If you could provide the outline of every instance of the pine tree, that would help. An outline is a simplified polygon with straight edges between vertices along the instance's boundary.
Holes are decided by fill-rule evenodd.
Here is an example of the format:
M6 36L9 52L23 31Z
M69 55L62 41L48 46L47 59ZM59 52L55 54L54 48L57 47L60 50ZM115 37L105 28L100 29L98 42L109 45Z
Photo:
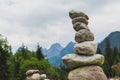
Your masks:
M102 52L100 48L98 46L97 50L97 54L102 54Z
M36 56L38 60L44 59L44 54L43 56L41 49L43 48L38 45L40 44L37 45Z
M18 56L16 56L14 60L14 77L18 80L19 76L20 64L20 62Z
M8 71L9 67L7 63L8 60L10 55L9 51L10 53L9 49L10 50L9 46L7 42L7 40L5 40L2 36L1 34L0 37L0 79L3 80L8 80L9 74L9 69Z
M106 41L105 54L104 53L105 57L105 61L104 65L105 69L105 74L106 72L107 77L113 77L114 76L113 72L111 68L114 62L113 54L114 56L113 52L113 48L112 50L111 46L108 36L105 41Z
M17 52L20 52L24 60L28 60L29 58L28 53L29 55L29 51L27 47L26 46L25 47L23 43L22 45L18 50Z

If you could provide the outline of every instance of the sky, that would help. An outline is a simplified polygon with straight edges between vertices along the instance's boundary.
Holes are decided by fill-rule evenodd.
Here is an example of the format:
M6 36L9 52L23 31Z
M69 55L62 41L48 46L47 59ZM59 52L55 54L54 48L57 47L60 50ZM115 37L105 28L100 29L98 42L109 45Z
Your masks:
M74 40L75 33L76 33L73 28L70 17L69 16L69 11L74 10L81 11L85 13L89 16L89 23L88 25L90 29L94 34L95 38L95 42L98 43L104 39L108 34L114 31L120 31L120 0L0 0L0 34L1 34L5 37L6 37L10 45L12 46L14 52L15 51L24 43L29 49L35 50L36 46L38 42L41 46L42 47L48 48L54 43L59 43L63 46L67 45L70 41L76 42Z

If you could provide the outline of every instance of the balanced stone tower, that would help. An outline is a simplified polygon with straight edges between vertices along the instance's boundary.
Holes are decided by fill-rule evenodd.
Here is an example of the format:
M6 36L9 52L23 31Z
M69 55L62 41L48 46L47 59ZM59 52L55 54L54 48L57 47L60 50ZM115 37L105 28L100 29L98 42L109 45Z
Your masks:
M75 37L75 41L77 42L74 47L74 50L75 54L68 54L63 57L62 58L63 61L66 66L71 70L68 75L68 80L107 80L107 78L102 69L100 66L104 63L104 56L99 54L96 54L97 49L97 45L94 41L94 35L90 30L88 27L88 22L89 18L85 13L77 11L72 10L72 11L69 12L69 15L72 20L73 27L76 32Z

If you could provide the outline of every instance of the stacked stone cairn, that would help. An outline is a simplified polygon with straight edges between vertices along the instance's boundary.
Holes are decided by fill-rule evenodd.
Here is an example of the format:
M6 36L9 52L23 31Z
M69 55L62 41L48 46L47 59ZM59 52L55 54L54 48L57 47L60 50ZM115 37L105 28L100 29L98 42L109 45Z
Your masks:
M97 49L97 45L94 41L94 36L93 34L88 27L88 22L89 18L85 13L77 11L72 10L72 11L69 12L69 15L72 20L73 27L76 32L75 37L75 41L77 42L74 47L74 50L75 54L68 54L63 57L62 58L63 61L66 66L71 70L68 75L68 80L107 80L107 78L102 69L100 66L104 63L104 56L99 54L96 54Z
M47 78L46 74L40 74L40 71L38 70L29 70L26 72L27 78L26 76L26 80L49 80L51 79L47 79Z

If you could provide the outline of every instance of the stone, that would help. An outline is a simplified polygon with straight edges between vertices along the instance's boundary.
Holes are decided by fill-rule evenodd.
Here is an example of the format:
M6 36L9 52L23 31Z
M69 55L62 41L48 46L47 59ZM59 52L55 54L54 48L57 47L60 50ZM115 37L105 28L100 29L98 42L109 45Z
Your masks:
M69 72L68 76L68 80L107 80L107 78L102 69L100 68L102 67L96 66L86 66L84 67L80 67Z
M86 55L92 55L96 53L97 49L97 44L95 42L91 41L87 41L83 42L80 43L76 44L75 43L74 49L75 53L76 53L80 55L80 54L83 55L81 54Z
M94 40L94 36L93 33L88 30L84 29L81 30L80 29L77 33L76 31L75 37L75 41L79 43L85 41L93 41Z
M26 80L40 80L40 74L39 73L35 73L29 76L27 76Z
M68 54L63 57L62 58L64 64L70 69L79 68L77 67L83 66L92 65L96 65L100 66L101 65L104 63L104 56L99 54L95 54L91 56L80 55L76 54Z
M75 17L77 18L72 19L72 24L75 24L77 22L86 23L84 24L88 25L88 22L86 18L82 17Z
M40 78L43 79L47 78L46 74L42 74L41 73Z
M117 76L120 76L120 62L112 66L112 68L116 73Z
M77 31L82 30L80 29L85 29L89 30L88 26L84 23L78 22L76 22L73 26L74 30Z
M69 13L70 18L72 19L78 17L85 17L88 21L89 19L89 18L85 13L78 11L71 10Z
M26 73L26 75L31 75L35 73L39 73L39 70L28 70Z

